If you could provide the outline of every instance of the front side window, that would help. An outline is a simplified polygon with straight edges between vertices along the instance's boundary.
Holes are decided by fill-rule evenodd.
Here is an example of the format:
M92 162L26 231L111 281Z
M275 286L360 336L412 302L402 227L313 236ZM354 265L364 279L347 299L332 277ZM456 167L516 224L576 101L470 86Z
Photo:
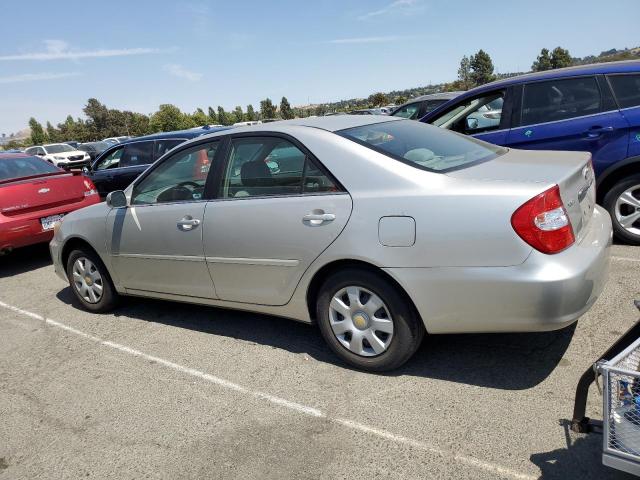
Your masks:
M612 75L608 77L618 102L620 108L627 108L640 106L640 74L635 74L631 75Z
M153 147L154 143L153 141L146 141L144 142L138 142L127 144L125 145L123 154L120 160L120 167L126 167L152 164Z
M338 134L386 155L416 167L438 172L442 172L465 167L494 158L506 152L505 148L482 142L473 138L454 134L443 129L422 123L403 120L372 124L343 130Z
M601 109L601 96L595 76L556 80L540 82L525 85L522 104L521 125L528 125L562 120L599 113Z
M226 198L236 198L262 196L298 195L304 193L315 193L336 191L337 189L333 181L326 175L294 144L281 138L273 137L253 137L232 139L229 159L222 180L222 186L221 197Z
M404 106L397 110L393 115L394 116L411 119L416 119L418 115L420 107L420 102L416 102Z
M487 94L483 96L465 100L454 107L449 109L440 116L431 121L433 125L466 134L475 134L499 129L502 118L502 110L504 102L504 92L500 91Z
M109 169L118 168L123 153L124 147L120 147L112 151L102 158L97 164L94 170L104 170Z
M422 114L423 116L433 111L440 106L449 101L445 99L440 99L438 100L428 100L423 102L423 108L424 110Z
M202 200L207 177L216 154L219 141L201 145L175 153L157 166L134 187L131 201L132 205L151 204L184 201L195 201Z

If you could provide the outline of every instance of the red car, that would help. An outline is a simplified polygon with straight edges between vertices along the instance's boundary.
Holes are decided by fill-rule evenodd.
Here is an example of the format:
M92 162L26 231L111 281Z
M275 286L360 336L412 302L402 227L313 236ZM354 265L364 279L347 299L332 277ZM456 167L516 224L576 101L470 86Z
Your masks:
M99 196L93 182L84 176L67 172L37 157L19 153L0 153L0 255L9 252L15 248L38 243L45 243L51 240L55 223L61 219L64 214L100 202Z

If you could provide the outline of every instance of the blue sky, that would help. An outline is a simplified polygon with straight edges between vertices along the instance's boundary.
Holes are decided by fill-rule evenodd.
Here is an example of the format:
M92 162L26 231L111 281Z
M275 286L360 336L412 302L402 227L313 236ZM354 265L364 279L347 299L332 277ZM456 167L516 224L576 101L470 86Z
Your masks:
M491 54L498 72L527 70L542 47L564 46L576 57L616 48L640 46L637 26L640 18L637 0L618 0L614 2L543 0L528 1L508 0L355 0L192 1L111 0L107 3L87 0L3 2L0 29L0 133L9 133L24 128L30 116L57 124L69 114L79 117L88 97L94 97L111 107L151 113L162 103L173 103L186 111L220 105L229 110L270 96L277 103L284 94L293 105L367 96L373 92L412 87L455 79L460 58L482 48Z

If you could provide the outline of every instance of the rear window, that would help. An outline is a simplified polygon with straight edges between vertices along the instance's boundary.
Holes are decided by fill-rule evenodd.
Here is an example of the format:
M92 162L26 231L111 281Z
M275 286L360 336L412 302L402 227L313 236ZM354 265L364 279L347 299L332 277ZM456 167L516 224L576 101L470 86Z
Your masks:
M441 172L464 168L480 162L489 160L506 152L505 148L486 143L473 138L454 133L444 129L418 122L403 120L372 124L343 130L337 133L347 138L393 158L416 167L432 171Z
M613 75L608 77L613 88L616 97L621 108L626 108L640 106L640 74L634 74L632 75Z
M60 172L60 169L49 163L35 157L23 157L19 158L0 159L0 181L4 181L19 178L52 173Z

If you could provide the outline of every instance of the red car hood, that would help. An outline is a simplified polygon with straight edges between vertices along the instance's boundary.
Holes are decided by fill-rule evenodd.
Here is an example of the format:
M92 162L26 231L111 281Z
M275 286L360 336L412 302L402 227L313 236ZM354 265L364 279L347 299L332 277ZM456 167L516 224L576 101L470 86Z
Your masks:
M75 202L82 200L85 192L90 189L91 185L85 185L85 176L62 173L57 174L31 177L0 182L0 214L7 216L16 215Z

